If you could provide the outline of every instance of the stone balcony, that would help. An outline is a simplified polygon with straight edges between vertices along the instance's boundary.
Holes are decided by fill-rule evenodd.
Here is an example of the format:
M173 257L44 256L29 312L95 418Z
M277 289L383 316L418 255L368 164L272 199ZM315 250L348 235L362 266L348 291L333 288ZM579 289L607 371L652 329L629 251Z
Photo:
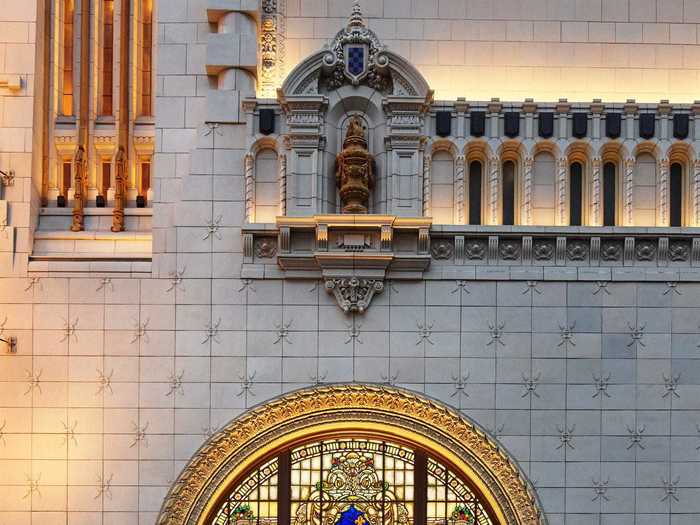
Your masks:
M151 230L152 208L125 208L126 231L114 233L109 230L112 224L112 208L85 208L86 231L72 232L69 227L72 216L72 210L68 208L42 208L40 215L40 227L34 234L33 251L29 260L29 272L57 273L94 272L108 274L149 274L151 270L152 250L152 235Z
M368 215L350 228L342 215L303 218L278 218L277 224L249 225L244 228L243 278L327 278L339 275L407 280L424 278L465 280L482 279L615 281L700 281L700 228L570 227L430 225L430 219L410 219Z

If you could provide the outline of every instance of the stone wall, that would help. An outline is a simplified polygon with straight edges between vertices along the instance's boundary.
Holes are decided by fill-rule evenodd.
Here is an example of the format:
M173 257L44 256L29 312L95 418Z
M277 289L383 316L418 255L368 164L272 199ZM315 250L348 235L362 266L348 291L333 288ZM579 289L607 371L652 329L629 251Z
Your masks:
M372 29L394 50L418 67L435 90L437 99L454 99L461 96L470 99L488 100L492 97L520 101L529 96L542 101L555 101L563 97L578 101L589 101L593 98L622 102L630 98L655 103L664 98L687 102L696 99L700 53L697 45L697 28L700 21L700 4L692 0L434 0L375 0L363 2L363 9ZM351 2L342 0L287 0L287 70L332 38L347 18Z
M205 0L163 0L158 7L159 30L156 177L154 187L154 278L92 273L88 263L72 274L49 271L28 274L22 261L30 250L29 237L32 169L32 103L35 3L0 0L0 66L6 75L22 75L22 90L12 94L1 88L0 168L15 167L15 185L4 189L19 256L4 250L0 259L1 334L18 337L17 355L0 353L0 521L4 525L152 525L168 487L186 461L217 427L254 405L302 385L347 381L390 383L422 391L460 409L499 439L533 481L551 524L691 525L700 517L700 417L699 284L692 282L540 282L514 279L466 281L445 277L428 281L389 282L364 316L346 317L318 281L241 280L245 126L204 126L209 80L204 66L209 26ZM699 10L695 1L501 2L402 2L379 0L365 6L370 24L397 51L415 62L444 99L453 96L590 100L592 94L620 102L632 97L656 101L666 95L685 103L696 97ZM320 46L346 22L348 1L287 2L288 66ZM466 72L458 93L446 89L448 71ZM654 86L658 76L666 79L662 93ZM574 78L590 81L582 92Z
M309 281L244 281L229 279L154 280L46 277L36 281L1 279L3 333L18 336L18 355L0 355L0 462L3 472L0 518L4 524L47 523L92 524L153 524L164 494L182 466L212 431L250 407L287 391L316 383L357 382L389 383L426 393L460 410L498 438L534 482L550 523L588 524L601 513L607 523L691 524L700 516L699 435L700 356L697 349L700 284L470 281L393 282L378 296L365 316L346 317L320 283Z
M31 217L30 206L34 189L32 182L32 153L36 150L39 138L33 135L34 101L36 64L35 66L37 5L35 1L18 2L6 0L0 3L0 79L4 84L0 89L0 170L11 176L0 183L0 275L11 275L15 272L26 272L27 256L31 249L30 225L37 219Z

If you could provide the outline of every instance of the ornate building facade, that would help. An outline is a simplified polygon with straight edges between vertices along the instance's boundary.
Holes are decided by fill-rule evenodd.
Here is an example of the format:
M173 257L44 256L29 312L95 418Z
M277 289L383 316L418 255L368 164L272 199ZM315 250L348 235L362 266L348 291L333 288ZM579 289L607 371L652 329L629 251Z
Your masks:
M0 0L0 478L0 525L383 525L691 525L700 521L700 104L700 4L690 0L434 0L379 0L367 3L333 0Z

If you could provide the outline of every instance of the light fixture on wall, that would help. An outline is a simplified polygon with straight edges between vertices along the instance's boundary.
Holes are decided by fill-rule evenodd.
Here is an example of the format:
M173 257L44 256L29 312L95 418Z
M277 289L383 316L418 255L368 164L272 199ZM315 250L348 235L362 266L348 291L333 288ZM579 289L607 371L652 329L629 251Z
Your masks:
M0 343L4 343L7 353L13 354L17 354L17 337L11 336L6 339L4 338L0 338Z

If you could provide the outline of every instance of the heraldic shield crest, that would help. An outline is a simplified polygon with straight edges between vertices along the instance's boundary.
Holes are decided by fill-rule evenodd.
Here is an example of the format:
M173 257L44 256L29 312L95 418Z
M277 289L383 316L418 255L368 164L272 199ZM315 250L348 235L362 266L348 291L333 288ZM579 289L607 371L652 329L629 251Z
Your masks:
M353 81L359 81L365 74L367 70L366 55L367 57L367 48L363 45L347 45L345 49L346 65L346 72Z
M329 89L336 89L350 81L352 85L366 84L375 89L385 92L391 84L389 69L389 57L384 47L380 42L375 33L366 27L359 3L356 2L347 26L338 33L323 57L323 67L326 78L326 84Z

